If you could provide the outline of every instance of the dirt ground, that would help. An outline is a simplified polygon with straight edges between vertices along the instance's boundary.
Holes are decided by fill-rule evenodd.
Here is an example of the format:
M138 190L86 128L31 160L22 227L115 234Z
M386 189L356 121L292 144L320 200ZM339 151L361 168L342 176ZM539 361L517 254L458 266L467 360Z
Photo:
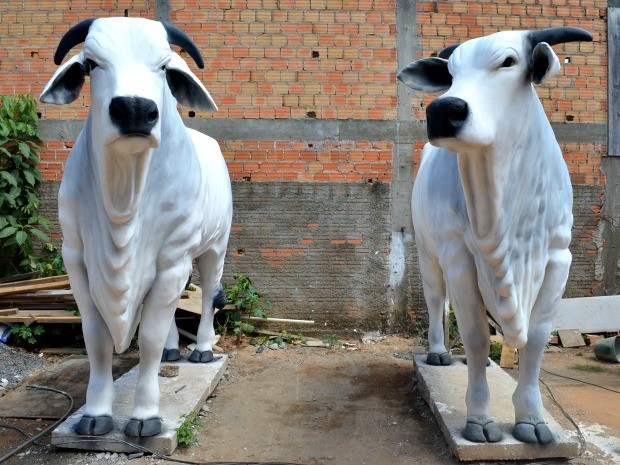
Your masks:
M256 348L248 345L231 350L229 367L211 398L207 401L201 417L202 425L192 446L178 449L171 458L195 462L259 462L276 461L309 465L380 465L443 464L454 463L442 434L428 406L418 393L412 365L412 347L422 345L420 340L391 336L369 344L351 340L349 347L337 349L290 347L286 350L266 350L256 354ZM565 349L545 354L543 368L555 374L543 372L541 378L550 388L558 402L579 425L585 436L587 447L584 454L569 461L554 460L545 462L592 465L620 463L620 394L582 383L578 379L614 390L620 390L620 364L604 363L595 359L591 349ZM169 462L149 456L130 460L124 455L72 452L49 447L43 439L41 445L36 445L5 462L14 465L46 464L50 465L116 463L138 465ZM567 431L575 430L551 399L545 387L541 385L546 408ZM0 452L5 453L24 439L19 433L7 430L0 435ZM35 433L50 421L1 419ZM576 369L575 365L601 366L606 371L595 373ZM507 371L516 377L518 369Z

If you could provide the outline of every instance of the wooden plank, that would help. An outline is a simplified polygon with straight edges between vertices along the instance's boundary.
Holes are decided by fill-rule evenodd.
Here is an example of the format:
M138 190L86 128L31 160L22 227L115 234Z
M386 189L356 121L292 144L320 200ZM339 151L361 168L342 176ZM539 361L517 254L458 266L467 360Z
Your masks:
M502 344L502 350L500 360L500 368L508 368L513 369L516 361L517 349L507 344L505 339Z
M4 283L8 283L26 280L37 278L41 273L40 271L36 271L28 273L27 273L10 276L8 277L0 278L0 284Z
M49 278L43 278L21 282L0 284L0 296L5 296L30 292L40 290L61 289L70 287L69 279L67 275L58 276Z
M10 308L6 309L0 309L0 316L4 316L9 315L16 314L18 310L17 308Z
M34 318L34 322L39 323L51 323L49 324L56 323L81 323L81 317L79 316L37 316L32 318Z
M81 355L86 354L86 348L43 348L40 352L45 355Z
M551 330L568 330L577 328L583 333L596 333L620 331L620 296L617 295L613 296L607 296L565 299L561 299L558 305L558 309L553 321Z
M607 39L608 53L607 59L608 67L608 139L607 156L620 156L620 8L608 8L607 13L607 23L608 35Z
M0 315L0 322L5 322L22 323L28 326L34 322L39 323L81 323L81 317L74 315L70 312L65 310L48 310L34 311L18 309L14 314L4 315Z

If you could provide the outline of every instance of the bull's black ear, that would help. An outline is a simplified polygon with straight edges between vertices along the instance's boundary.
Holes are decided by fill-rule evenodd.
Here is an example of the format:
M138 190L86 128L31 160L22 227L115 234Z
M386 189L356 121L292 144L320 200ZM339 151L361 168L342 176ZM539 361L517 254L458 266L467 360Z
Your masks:
M559 71L560 67L559 60L549 44L545 42L541 42L534 47L530 63L530 71L531 79L534 84L542 84L549 78L555 75Z
M171 93L178 101L182 105L200 110L213 111L218 111L217 106L207 90L198 79L191 71L183 59L177 54L173 52L170 61L166 67L166 77Z
M418 60L409 64L398 73L397 78L406 85L416 90L424 92L437 92L449 89L452 83L452 77L448 71L447 60L435 57Z
M82 61L84 56L80 52L59 68L47 84L40 97L41 102L57 104L65 104L73 102L79 95L84 84L87 71Z

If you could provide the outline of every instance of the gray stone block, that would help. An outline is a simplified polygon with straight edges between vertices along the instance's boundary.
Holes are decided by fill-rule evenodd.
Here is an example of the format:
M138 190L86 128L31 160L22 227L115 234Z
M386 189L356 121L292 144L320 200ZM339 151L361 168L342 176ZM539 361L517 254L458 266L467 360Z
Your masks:
M545 409L543 415L554 437L554 442L545 445L527 444L517 441L511 434L514 423L514 408L512 402L512 395L516 387L516 382L493 361L487 368L487 378L491 394L491 415L505 437L498 443L473 443L463 438L462 433L466 420L465 394L467 386L467 365L463 362L464 356L453 356L454 362L452 366L431 366L426 364L426 355L415 355L414 360L414 369L418 379L420 391L430 407L445 437L451 451L459 461L515 460L527 460L549 458L572 457L577 455L579 447L576 441L569 439L562 428Z
M59 447L95 451L123 452L128 453L141 452L146 448L153 452L164 455L172 454L177 445L177 434L176 429L183 421L181 415L198 411L215 388L227 367L227 355L222 355L216 360L207 364L184 362L174 364L179 366L179 376L168 378L159 376L160 392L160 413L163 420L163 429L159 435L147 438L125 437L124 428L130 418L133 406L134 391L139 369L137 365L114 382L116 397L113 409L114 429L108 434L101 436L78 436L73 430L83 413L84 405L53 431L51 443Z

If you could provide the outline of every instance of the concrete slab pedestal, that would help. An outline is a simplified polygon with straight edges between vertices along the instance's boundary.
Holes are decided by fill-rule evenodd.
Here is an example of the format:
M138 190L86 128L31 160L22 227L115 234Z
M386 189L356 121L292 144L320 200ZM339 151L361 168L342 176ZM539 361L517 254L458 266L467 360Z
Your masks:
M526 460L577 456L579 447L577 442L568 438L565 432L546 410L542 413L554 437L554 442L546 445L526 444L517 441L511 434L514 423L514 408L512 402L512 395L516 387L516 382L493 361L487 369L487 378L491 394L491 415L505 436L500 442L479 444L471 442L463 438L462 433L466 420L465 394L467 386L467 367L462 356L453 356L454 363L450 366L431 366L426 364L426 355L415 355L414 360L414 369L418 379L420 391L430 407L443 433L454 456L461 461L516 460Z
M116 397L113 409L115 428L109 433L102 436L78 436L74 431L75 426L83 414L84 405L53 431L51 443L59 447L95 451L102 451L130 453L144 451L134 446L141 446L161 455L170 455L177 447L177 433L175 429L184 421L180 415L198 411L215 388L227 366L227 355L221 355L217 360L206 364L183 362L173 364L179 366L178 376L168 378L159 376L159 380L161 396L160 401L160 413L163 420L162 434L148 438L138 438L125 436L124 431L125 425L130 418L133 407L134 391L138 375L139 365L133 368L114 382Z

